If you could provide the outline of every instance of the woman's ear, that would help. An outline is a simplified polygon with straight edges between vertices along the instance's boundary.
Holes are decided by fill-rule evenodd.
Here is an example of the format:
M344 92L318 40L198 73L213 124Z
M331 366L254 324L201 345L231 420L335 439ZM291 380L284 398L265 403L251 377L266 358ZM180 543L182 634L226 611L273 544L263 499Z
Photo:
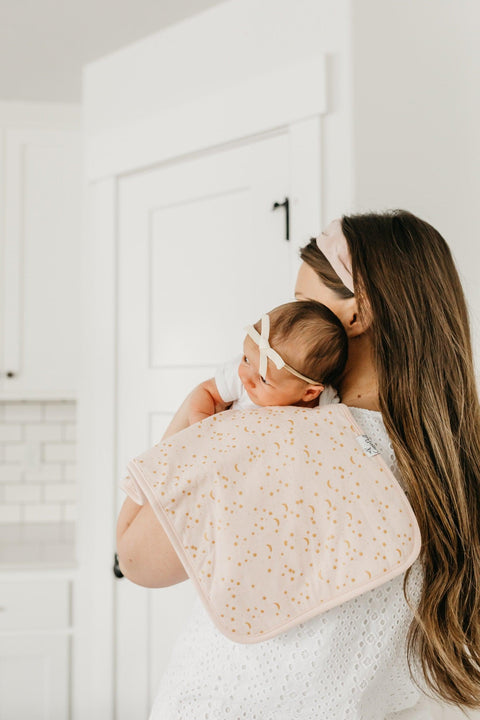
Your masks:
M372 316L370 308L368 304L364 304L363 313L363 317L359 312L357 300L354 296L343 303L343 311L341 319L348 337L356 337L366 332L369 328L372 322Z

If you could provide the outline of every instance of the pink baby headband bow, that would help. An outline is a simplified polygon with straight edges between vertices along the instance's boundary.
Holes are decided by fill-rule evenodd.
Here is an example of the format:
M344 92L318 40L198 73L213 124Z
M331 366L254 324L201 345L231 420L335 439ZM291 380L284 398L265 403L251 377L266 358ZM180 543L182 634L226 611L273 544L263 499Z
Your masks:
M289 372L299 378L311 384L317 385L322 384L320 381L309 378L303 375L287 364L279 354L269 345L270 323L270 319L268 314L264 314L261 319L261 331L260 335L252 325L245 327L247 333L258 346L260 354L259 369L259 374L266 381L267 363L269 357L278 369L284 368Z
M317 246L327 259L332 267L343 283L351 292L354 292L351 259L347 243L342 230L340 220L335 220L327 227L328 235L324 231L316 240Z

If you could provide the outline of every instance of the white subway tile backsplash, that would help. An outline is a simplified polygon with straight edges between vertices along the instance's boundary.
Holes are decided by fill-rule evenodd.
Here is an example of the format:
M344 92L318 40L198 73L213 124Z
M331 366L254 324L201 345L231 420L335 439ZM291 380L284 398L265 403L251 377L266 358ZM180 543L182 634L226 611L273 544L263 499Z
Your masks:
M75 464L65 463L63 466L63 477L64 481L69 482L75 482L77 479L77 465Z
M0 443L9 442L21 442L23 438L22 437L22 425L17 423L8 424L4 423L0 423Z
M0 524L20 523L21 518L21 505L0 505Z
M5 463L0 466L0 482L5 483L20 482L22 479L22 470L20 465L14 464L16 465L10 464Z
M77 488L76 484L59 483L57 484L47 484L44 489L45 493L45 502L50 503L62 503L66 502L73 503L77 500Z
M24 473L24 478L25 482L38 482L42 483L49 482L53 482L62 480L63 471L60 463L44 463L35 469L26 469Z
M58 421L60 420L72 422L76 421L76 404L71 402L44 403L44 419L47 421Z
M13 444L4 444L4 461L7 463L23 463L26 459L26 446L21 443L17 443Z
M54 462L73 463L76 459L76 445L73 443L65 443L45 443L43 447L43 455L45 462Z
M76 523L77 513L76 402L67 401L0 401L0 525L11 525L19 523L22 528L38 524Z
M29 422L39 422L42 420L43 412L42 403L28 402L21 401L23 402L7 402L3 404L4 410L4 422L8 423Z
M18 503L22 504L33 503L40 503L42 500L42 487L38 485L27 485L22 483L15 485L4 485L4 500L6 504L14 504Z
M24 441L30 443L36 443L56 441L62 441L63 428L62 424L57 423L55 424L45 422L31 425L27 424L24 428L25 436Z
M62 508L60 504L40 504L38 505L27 505L23 506L24 518L24 523L35 522L41 523L46 522L62 522Z
M63 440L68 441L75 442L77 438L76 425L76 424L71 423L67 423L63 425L64 435Z

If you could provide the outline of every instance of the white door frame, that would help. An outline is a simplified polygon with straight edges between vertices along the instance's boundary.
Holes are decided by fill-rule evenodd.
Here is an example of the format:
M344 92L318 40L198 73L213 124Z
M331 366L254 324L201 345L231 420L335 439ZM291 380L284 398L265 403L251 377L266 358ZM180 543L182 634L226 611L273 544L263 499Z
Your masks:
M184 156L253 141L283 129L288 132L291 152L290 197L292 210L291 237L293 251L322 229L322 187L321 116L326 113L326 59L318 56L308 61L281 68L277 72L252 78L224 92L173 108L159 117L154 116L133 127L123 127L108 134L86 136L85 141L85 222L82 249L82 355L78 413L79 516L77 539L79 569L75 600L76 640L74 650L73 716L75 720L115 720L115 617L114 578L112 570L116 522L114 511L123 468L116 467L117 449L117 367L117 188L119 176L139 172L180 159ZM292 266L292 286L297 268Z

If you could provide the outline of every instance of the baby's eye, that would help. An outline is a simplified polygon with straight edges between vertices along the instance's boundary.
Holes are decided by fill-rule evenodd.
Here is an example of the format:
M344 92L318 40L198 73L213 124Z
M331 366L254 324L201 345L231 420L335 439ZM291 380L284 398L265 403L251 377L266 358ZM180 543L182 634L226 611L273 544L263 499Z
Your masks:
M263 383L267 385L269 384L267 382L261 375L260 378L262 382Z
M247 359L246 355L244 355L242 361L247 364L249 363L248 358Z

